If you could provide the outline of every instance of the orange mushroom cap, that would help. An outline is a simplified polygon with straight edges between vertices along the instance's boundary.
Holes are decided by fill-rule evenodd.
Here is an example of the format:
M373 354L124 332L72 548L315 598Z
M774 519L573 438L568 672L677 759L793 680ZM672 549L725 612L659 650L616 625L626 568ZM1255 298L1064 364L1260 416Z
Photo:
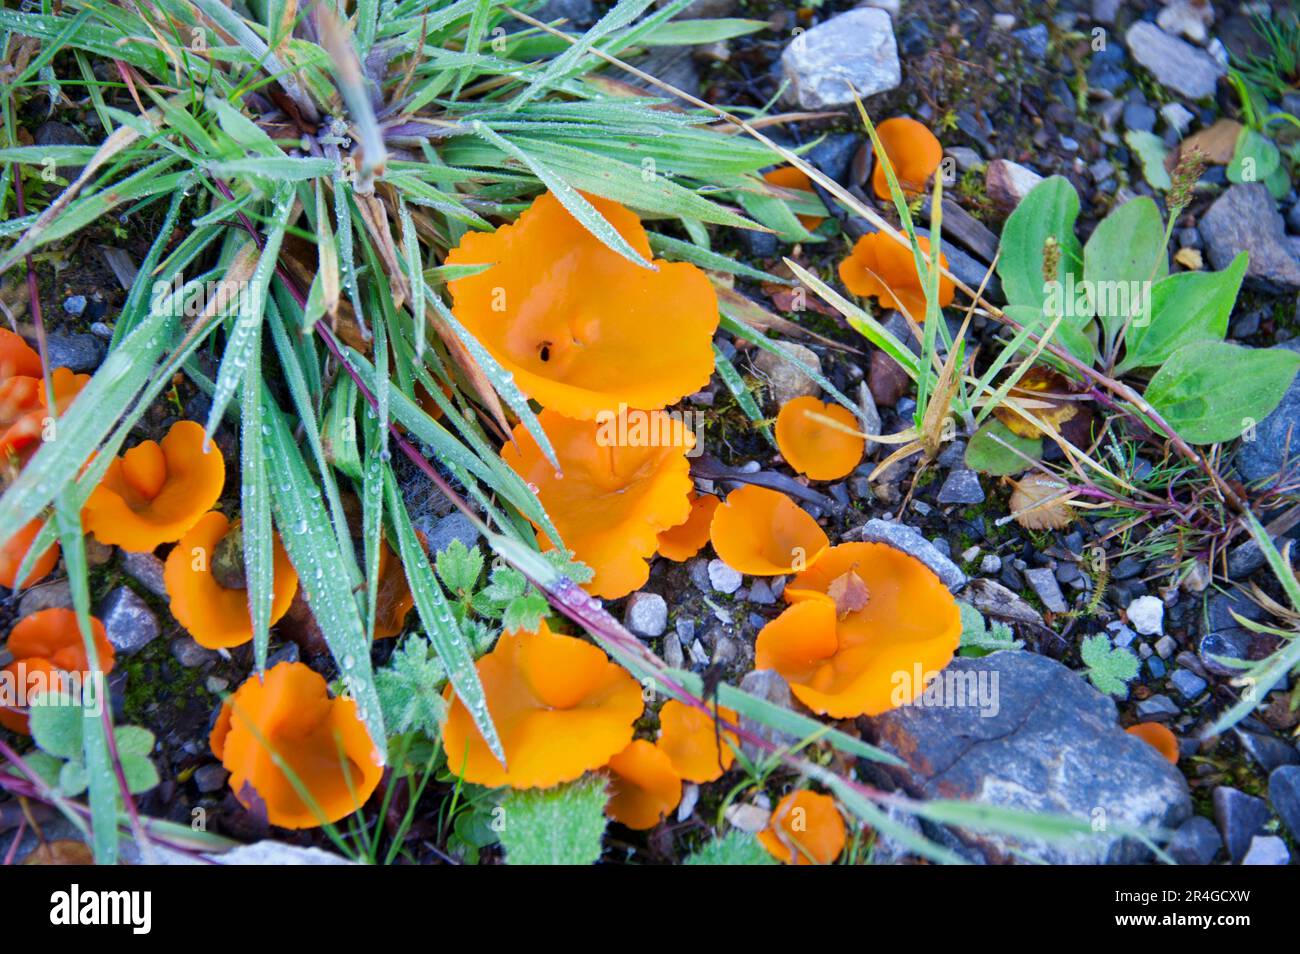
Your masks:
M955 599L934 574L917 559L881 543L849 543L830 548L816 564L790 581L784 594L793 604L761 630L756 643L756 667L777 669L790 683L793 694L813 711L839 718L879 714L916 699L924 690L927 676L946 667L959 645L961 630L960 615Z
M775 435L780 452L794 470L815 480L836 480L849 474L861 461L865 448L865 439L855 433L848 433L816 419L813 415L828 417L856 433L861 427L849 410L837 404L829 404L810 396L801 396L786 402L779 411L775 426Z
M382 760L357 712L354 700L329 697L326 680L302 663L277 664L260 676L253 674L223 704L209 739L212 751L230 773L230 786L237 799L249 810L262 803L271 824L294 829L309 828L336 821L362 808L382 778ZM310 802L301 796L288 775L275 763L278 756L310 796Z
M33 701L34 687L43 685L47 689L61 689L60 679L62 671L44 658L35 657L11 662L0 671L13 687L23 686L27 694L25 699L29 704ZM0 704L0 726L22 735L30 735L29 709Z
M44 522L38 518L27 523L8 539L0 549L0 584L10 589L25 588L44 578L53 570L59 558L60 548L57 542L51 544L36 560L32 568L20 585L17 581L17 575L29 549L44 526Z
M596 647L573 637L555 634L543 623L536 632L511 631L502 635L494 649L478 661L477 670L486 695L489 712L503 746L507 765L503 767L488 747L465 706L448 685L444 695L451 703L443 735L449 768L470 782L487 786L509 785L515 788L550 787L602 766L631 742L634 723L644 710L640 684Z
M184 420L175 423L160 443L145 440L110 463L101 483L92 492L83 511L83 524L101 543L118 545L129 552L150 552L163 543L179 540L217 502L225 481L225 463L217 448L204 449L205 429L196 422Z
M609 760L608 767L611 774L611 793L605 812L612 818L631 829L642 830L652 828L679 804L681 798L682 781L666 753L646 740L635 740Z
M874 297L885 308L905 310L915 322L924 321L926 316L924 288L911 250L880 231L861 236L848 257L841 261L838 269L841 280L850 291L862 297ZM955 283L941 272L939 279L939 307L947 307L955 298ZM930 246L927 237L918 236L917 241L928 258ZM941 251L940 262L945 269L948 261Z
M1128 727L1125 731L1152 746L1167 760L1172 764L1178 764L1180 754L1178 740L1174 733L1164 725L1152 722L1144 722Z
M17 334L5 328L0 328L0 382L12 376L41 377L43 372L39 354L35 351Z
M46 419L65 410L90 380L89 374L76 374L66 367L53 370L51 377L55 395L53 405L48 401L43 378L22 376L12 377L0 384L0 458L14 454L22 464L33 454L45 430Z
M829 545L828 538L817 522L783 493L753 485L746 485L728 494L726 501L715 511L710 528L710 538L719 558L736 571L744 574L771 576L787 574L798 568L814 565Z
M576 221L549 191L539 196L517 221L491 233L469 232L446 257L446 265L492 264L474 276L449 281L454 313L510 373L526 394L569 418L592 419L603 410L615 411L620 404L643 409L660 409L705 386L714 368L712 337L719 320L715 291L704 272L690 264L654 260L655 271L637 266L612 250ZM652 259L648 238L636 215L614 201L586 195L593 206L645 260Z
M386 540L380 539L378 586L374 639L390 638L398 635L404 630L406 617L414 606L414 597L409 585L403 565Z
M661 411L647 412L645 434L635 437L625 416L599 422L574 420L547 408L538 418L554 449L563 473L558 475L521 422L514 430L514 443L502 449L502 459L532 485L563 539L577 559L594 569L594 577L585 589L597 596L612 599L622 597L646 583L649 573L648 559L655 553L661 532L684 522L690 514L691 481L686 451L693 445L693 435L674 418ZM540 532L538 542L549 549L551 542Z
M658 551L660 555L675 562L683 562L691 558L708 542L712 518L721 500L712 494L696 494L693 490L690 494L691 505L690 514L684 522L661 532L658 536Z
M248 590L223 587L212 574L212 561L218 545L231 529L231 522L221 512L211 511L190 528L168 555L164 569L164 581L170 601L171 613L200 645L210 649L236 647L252 640L253 630ZM270 622L274 624L288 611L298 587L297 575L277 535L273 544L273 593Z
M799 865L832 864L842 851L847 841L846 826L834 801L831 797L804 789L791 793L782 798L773 812L768 827L758 834L758 840L768 852L783 863Z
M64 608L50 608L28 615L15 625L8 638L7 650L14 658L4 669L14 680L25 672L29 685L33 674L39 672L46 676L47 685L54 687L50 677L59 672L86 673L91 669L75 611ZM90 623L100 671L107 673L113 669L116 654L99 619L91 617ZM28 715L20 710L0 706L0 725L23 734L29 734Z
M814 189L810 178L801 170L794 166L781 166L764 173L763 177L766 182L779 187L794 190L813 193ZM813 231L824 221L826 217L808 215L797 215L798 220L806 230Z
M661 730L657 744L669 758L675 771L684 779L700 783L713 781L721 777L734 761L735 754L728 742L737 743L737 735L729 730L718 734L714 718L696 708L675 700L668 700L660 710L659 717ZM718 710L722 719L734 724L738 721L735 711L723 707ZM722 742L719 748L719 736Z
M897 117L881 122L876 131L901 188L908 197L914 197L924 192L928 180L943 160L943 149L939 141L925 124L906 117ZM891 196L882 160L878 156L872 177L873 190L880 199L889 200Z

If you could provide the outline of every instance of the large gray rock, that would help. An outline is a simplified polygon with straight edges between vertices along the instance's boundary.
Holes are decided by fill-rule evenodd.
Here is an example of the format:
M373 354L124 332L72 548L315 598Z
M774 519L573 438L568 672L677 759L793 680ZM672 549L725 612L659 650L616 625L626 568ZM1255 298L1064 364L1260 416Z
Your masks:
M1235 459L1236 468L1244 480L1253 482L1276 474L1287 464L1294 466L1300 458L1300 375L1291 384L1278 406L1257 425L1253 434L1245 435ZM1300 340L1291 340L1280 346L1292 350L1300 350ZM1234 621L1228 620L1226 625L1235 625Z
M914 557L931 569L950 590L956 591L967 583L968 577L953 561L927 540L916 529L901 523L876 518L859 527L849 530L843 535L846 541L856 540L885 543Z
M1130 53L1135 60L1149 71L1164 87L1191 99L1201 99L1214 95L1217 79L1226 72L1223 66L1206 52L1164 31L1154 24L1146 21L1138 21L1128 29L1125 39Z
M901 83L901 71L891 17L884 9L858 8L838 15L795 37L782 53L782 66L785 78L790 82L789 95L805 109L824 109L853 105L851 85L862 99L896 88Z
M1206 245L1210 262L1216 270L1226 269L1240 251L1247 251L1249 258L1246 276L1289 290L1300 288L1300 264L1287 243L1284 220L1275 207L1274 201L1266 186L1258 182L1233 184L1214 202L1201 218L1198 226Z
M887 769L913 797L955 799L1004 809L1069 815L1091 825L1093 832L1050 841L1036 836L954 830L978 859L993 863L1016 862L1026 855L1053 864L1130 864L1146 859L1150 853L1140 842L1121 834L1120 829L1174 829L1191 815L1192 803L1183 776L1152 747L1118 727L1115 702L1090 687L1082 677L1051 659L1027 652L1003 651L981 658L957 658L943 672L946 686L966 686L966 705L949 696L943 705L907 705L870 720L870 740L902 758L907 765Z

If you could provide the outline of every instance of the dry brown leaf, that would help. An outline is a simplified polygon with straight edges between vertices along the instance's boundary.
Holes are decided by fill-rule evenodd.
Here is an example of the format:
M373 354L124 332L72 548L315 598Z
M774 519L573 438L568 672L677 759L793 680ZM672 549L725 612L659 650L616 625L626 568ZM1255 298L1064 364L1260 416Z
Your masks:
M870 598L870 592L865 582L854 570L850 570L831 581L827 588L827 594L835 603L838 616L843 618L866 607Z
M86 866L94 864L94 857L92 849L83 842L72 840L56 840L39 845L21 861L22 865Z
M1011 496L1009 505L1014 518L1020 526L1033 530L1062 529L1073 520L1073 511L1068 502L1074 495L1063 480L1040 473L1033 473L1018 482L1013 481L1015 488Z
M1191 247L1183 247L1174 256L1176 262L1183 267L1189 270L1196 271L1202 270L1204 266L1203 256L1199 250Z
M1060 373L1043 366L1034 366L1028 370L1008 392L1008 398L1013 399L1030 415L1056 428L1073 418L1079 412L1076 403L1068 399L1071 389L1069 381ZM994 408L994 415L1016 435L1031 439L1043 436L1043 431L1032 424L1010 407L1002 404Z
M1230 119L1221 118L1208 128L1202 129L1182 140L1176 152L1175 163L1193 149L1198 149L1211 164L1227 165L1233 157L1238 139L1243 128L1241 123Z

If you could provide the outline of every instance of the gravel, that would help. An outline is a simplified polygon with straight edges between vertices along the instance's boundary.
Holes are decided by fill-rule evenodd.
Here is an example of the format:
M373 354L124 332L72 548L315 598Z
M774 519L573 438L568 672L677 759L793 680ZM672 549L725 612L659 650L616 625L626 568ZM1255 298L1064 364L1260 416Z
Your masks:
M159 636L160 628L157 618L152 610L141 597L128 587L119 585L106 599L100 609L100 618L104 625L107 637L117 653L123 655L131 655L141 650Z
M1261 833L1269 818L1268 804L1263 800L1227 786L1219 786L1214 789L1212 799L1216 822L1233 864L1239 863L1246 853L1254 836Z
M1214 94L1219 77L1225 73L1223 66L1206 52L1165 32L1156 25L1146 21L1138 21L1129 28L1125 36L1126 45L1134 60L1148 70L1163 87L1193 100L1205 98Z
M624 616L624 625L635 635L648 638L660 637L667 627L668 609L665 599L659 594L647 592L635 592L627 600Z
M853 88L865 102L868 97L894 89L900 84L902 77L891 16L882 9L860 8L840 14L796 36L782 54L781 63L784 76L789 82L788 97L805 109L827 109L854 105Z
M713 559L708 564L707 570L710 586L714 591L726 594L734 593L739 589L743 581L743 575L719 559Z
M1164 608L1163 603L1155 596L1142 596L1132 601L1126 608L1126 613L1129 623L1139 634L1148 636L1160 634L1163 630L1163 620Z
M1046 609L1054 613L1066 613L1069 609L1053 570L1043 567L1024 570L1024 576L1030 587L1042 602Z

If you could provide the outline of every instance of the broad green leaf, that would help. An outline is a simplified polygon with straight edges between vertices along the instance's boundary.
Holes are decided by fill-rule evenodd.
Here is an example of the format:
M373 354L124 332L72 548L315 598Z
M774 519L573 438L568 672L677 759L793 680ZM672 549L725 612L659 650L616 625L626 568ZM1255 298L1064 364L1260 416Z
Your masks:
M1078 194L1068 180L1060 176L1052 176L1037 184L1008 217L1002 231L997 272L1009 305L1031 307L1041 315L1047 295L1044 278L1044 244L1050 238L1055 239L1061 251L1060 263L1055 280L1065 283L1067 276L1072 274L1077 281L1080 275L1082 250L1073 229L1079 210Z
M1031 465L1024 458L1039 459L1043 451L1042 438L1025 438L1014 433L999 420L993 419L981 426L971 437L965 452L965 463L971 469L994 476L1014 475L1023 471Z
M1149 322L1132 322L1126 334L1126 355L1116 370L1120 373L1137 368L1161 366L1179 347L1201 341L1221 341L1225 337L1229 321L1248 263L1247 253L1240 252L1226 270L1219 272L1184 272L1170 275L1155 283L1151 291Z
M1264 418L1279 404L1300 366L1300 354L1281 348L1252 349L1223 342L1198 342L1175 351L1150 381L1145 396L1155 410L1187 441L1197 444L1225 442L1240 436L1248 427Z
M1227 178L1233 183L1264 182L1278 169L1282 157L1276 145L1260 133L1248 127L1244 127L1239 135L1232 159L1226 169Z
M1057 326L1050 343L1067 350L1084 364L1092 365L1097 358L1096 347L1091 339L1081 326L1087 319L1064 318ZM1052 323L1040 306L1027 306L1009 305L1004 308L1004 313L1010 318L1037 335L1044 335ZM1025 350L1030 350L1032 346L1026 343Z
M1168 171L1164 165L1168 152L1161 138L1148 131L1130 130L1125 135L1125 140L1141 160L1144 177L1152 188L1162 191L1170 190L1172 182Z
M83 739L83 724L87 719L81 706L32 704L30 708L29 723L32 737L41 750L51 755L64 759L80 759L82 755Z
M1160 212L1151 198L1145 196L1133 199L1111 212L1097 225L1084 248L1084 295L1091 299L1092 311L1102 324L1108 346L1131 317L1138 321L1144 304L1150 301L1150 284L1168 274L1168 263L1165 247L1164 225Z
M758 841L754 835L733 829L724 836L711 839L685 859L684 864L695 866L750 866L773 865L779 863Z

